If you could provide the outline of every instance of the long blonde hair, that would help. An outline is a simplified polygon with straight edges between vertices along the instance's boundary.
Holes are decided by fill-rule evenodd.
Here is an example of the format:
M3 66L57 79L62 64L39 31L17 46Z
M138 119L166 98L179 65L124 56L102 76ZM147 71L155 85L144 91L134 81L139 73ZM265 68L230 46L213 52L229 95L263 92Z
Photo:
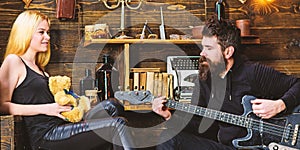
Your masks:
M31 10L27 10L27 11L22 12L17 18L14 23L11 30L5 55L4 54L4 59L7 55L11 54L15 54L19 56L24 54L27 50L29 47L34 33L37 29L39 23L45 20L48 22L50 28L50 20L47 16L43 14L38 11ZM44 68L48 63L49 62L51 53L50 49L50 45L49 43L47 52L39 53L37 54L36 63L40 68L44 69Z

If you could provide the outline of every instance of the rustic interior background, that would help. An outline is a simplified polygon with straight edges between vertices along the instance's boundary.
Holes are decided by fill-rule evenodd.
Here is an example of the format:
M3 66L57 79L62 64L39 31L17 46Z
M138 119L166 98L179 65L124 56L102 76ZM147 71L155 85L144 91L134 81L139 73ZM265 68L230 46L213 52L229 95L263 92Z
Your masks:
M62 20L56 18L56 0L32 0L28 8L22 0L0 0L0 64L2 61L12 24L18 14L25 10L29 9L38 10L46 14L50 17L52 23L50 32L51 36L51 43L52 55L50 63L46 70L52 75L67 75L72 77L73 89L78 93L79 80L84 77L84 68L90 68L94 74L95 70L102 62L101 56L106 53L110 53L113 58L117 58L122 50L122 45L108 45L101 49L96 47L92 48L87 48L83 46L84 40L84 26L99 23L108 23L112 35L117 35L120 24L120 8L113 10L107 9L101 1L95 0L76 0L75 18L70 20ZM300 28L300 0L248 0L243 4L238 0L226 0L226 18L233 20L246 18L251 19L251 34L258 36L261 40L261 44L252 44L244 45L245 50L244 52L250 59L264 63L288 74L300 76L300 38L299 34ZM205 19L213 15L214 11L215 0L143 0L145 1L139 10L130 10L125 6L125 26L128 32L125 34L134 36L142 31L143 23L148 19L148 24L155 33L159 33L158 27L160 24L160 7L162 7L163 11L167 37L171 34L175 33L182 34L191 34L191 26L201 25ZM151 45L147 45L147 53L139 54L136 56L149 55L160 60L166 60L160 57L174 54L169 52L170 47L157 45L155 46ZM166 64L165 61L145 60L139 64L140 67L149 66L165 68ZM200 51L197 46L183 45L179 47L184 50L188 55L198 55ZM187 7L183 10L168 10L167 6L179 4ZM89 59L90 54L94 57L93 53L101 53L93 59ZM137 44L135 49L145 49L145 44L141 48ZM138 0L132 0L131 5L135 6ZM268 5L257 4L261 1ZM74 66L79 69L75 71ZM108 0L110 3L114 0Z

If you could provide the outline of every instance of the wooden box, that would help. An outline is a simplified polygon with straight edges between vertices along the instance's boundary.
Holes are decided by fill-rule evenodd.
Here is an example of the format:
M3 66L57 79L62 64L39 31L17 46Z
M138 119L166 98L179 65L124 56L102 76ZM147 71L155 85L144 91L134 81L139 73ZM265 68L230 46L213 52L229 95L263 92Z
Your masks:
M0 135L1 141L1 145L0 149L3 150L23 150L29 148L29 140L25 131L24 123L22 117L20 116L6 115L2 115L4 116L0 116L1 130Z
M1 130L1 147L0 149L3 150L12 150L16 149L14 147L14 116L10 115L6 115L4 116L0 116Z

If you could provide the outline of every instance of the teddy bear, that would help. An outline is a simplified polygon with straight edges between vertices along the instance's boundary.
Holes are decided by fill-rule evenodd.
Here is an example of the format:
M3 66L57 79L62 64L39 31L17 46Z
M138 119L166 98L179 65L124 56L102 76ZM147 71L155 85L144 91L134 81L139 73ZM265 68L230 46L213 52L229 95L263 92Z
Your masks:
M65 117L67 121L73 122L77 122L81 121L85 113L91 108L90 103L90 99L85 96L78 96L77 94L70 90L71 85L71 81L70 77L66 76L61 76L57 75L59 76L53 76L49 77L49 88L54 97L55 102L59 104L60 105L68 105L72 106L72 110L67 112L62 112L61 114Z

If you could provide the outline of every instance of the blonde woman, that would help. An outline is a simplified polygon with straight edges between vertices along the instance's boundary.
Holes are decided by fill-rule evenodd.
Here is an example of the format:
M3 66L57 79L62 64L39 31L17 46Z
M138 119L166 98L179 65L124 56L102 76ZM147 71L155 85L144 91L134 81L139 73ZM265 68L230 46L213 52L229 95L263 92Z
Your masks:
M70 106L61 106L54 102L54 99L48 87L48 74L43 70L50 60L50 38L49 34L50 20L47 16L37 11L28 10L22 13L18 16L13 25L10 35L4 60L0 70L0 108L1 114L6 114L19 115L23 117L27 133L29 137L30 145L31 149L64 149L69 148L73 150L82 149L104 148L103 145L107 145L107 141L101 137L106 137L118 148L130 149L131 143L131 137L127 133L125 119L119 117L111 118L97 119L76 123L70 123L59 113L72 110ZM111 114L115 112L108 112Z

